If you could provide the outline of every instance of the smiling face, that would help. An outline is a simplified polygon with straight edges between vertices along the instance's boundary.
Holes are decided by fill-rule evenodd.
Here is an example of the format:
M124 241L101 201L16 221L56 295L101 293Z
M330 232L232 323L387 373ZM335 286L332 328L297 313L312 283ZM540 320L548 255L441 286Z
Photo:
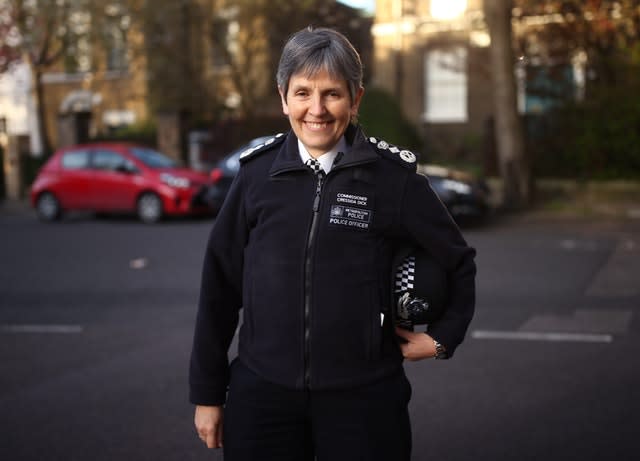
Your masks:
M337 143L346 130L352 118L357 114L361 98L364 90L359 88L352 102L346 80L333 78L326 70L322 70L311 76L307 76L302 73L295 74L290 78L287 94L280 89L283 111L288 117L293 131L313 157L317 157L332 149Z

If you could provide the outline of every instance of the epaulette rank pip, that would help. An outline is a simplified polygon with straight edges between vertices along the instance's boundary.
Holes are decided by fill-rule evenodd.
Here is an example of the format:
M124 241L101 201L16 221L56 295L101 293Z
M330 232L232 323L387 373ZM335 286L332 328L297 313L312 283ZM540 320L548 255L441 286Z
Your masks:
M416 168L417 156L412 151L401 149L396 146L390 144L383 140L380 140L374 137L371 137L367 140L376 147L379 153L390 159L400 163L409 168Z
M243 163L250 159L254 157L259 153L264 151L276 144L282 142L285 138L285 133L278 133L263 143L253 147L249 148L241 153L239 159L240 162Z

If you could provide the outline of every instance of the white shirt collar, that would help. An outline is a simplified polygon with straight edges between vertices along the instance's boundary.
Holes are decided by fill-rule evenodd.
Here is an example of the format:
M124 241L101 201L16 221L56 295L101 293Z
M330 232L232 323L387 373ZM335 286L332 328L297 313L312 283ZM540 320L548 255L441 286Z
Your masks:
M329 173L333 165L335 159L338 153L341 152L345 153L348 147L344 136L342 136L336 145L332 149L316 158L319 162L323 169L325 173ZM307 160L312 157L302 142L298 138L298 146L301 159L304 164Z

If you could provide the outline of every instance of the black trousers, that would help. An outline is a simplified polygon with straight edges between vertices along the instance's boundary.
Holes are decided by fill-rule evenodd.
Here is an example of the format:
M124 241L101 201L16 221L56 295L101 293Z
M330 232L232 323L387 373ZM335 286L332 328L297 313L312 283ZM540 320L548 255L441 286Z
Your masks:
M229 390L224 416L224 461L409 461L411 449L411 431L408 410L408 404L411 394L411 387L403 371L395 375L365 386L345 390L329 391L308 391L288 389L266 381L257 375L237 359L232 363Z

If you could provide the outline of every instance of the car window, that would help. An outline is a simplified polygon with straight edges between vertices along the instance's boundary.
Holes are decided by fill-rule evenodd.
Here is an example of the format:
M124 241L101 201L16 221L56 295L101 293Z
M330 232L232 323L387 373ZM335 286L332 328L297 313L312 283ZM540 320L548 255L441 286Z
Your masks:
M94 169L109 171L114 171L118 169L127 166L127 159L120 154L109 150L97 150L93 152L92 165Z
M173 168L177 166L177 162L165 155L150 148L135 147L130 149L133 155L147 166L154 169L167 168Z
M61 161L62 167L63 169L72 170L88 168L89 160L89 156L87 151L68 151L63 154Z

